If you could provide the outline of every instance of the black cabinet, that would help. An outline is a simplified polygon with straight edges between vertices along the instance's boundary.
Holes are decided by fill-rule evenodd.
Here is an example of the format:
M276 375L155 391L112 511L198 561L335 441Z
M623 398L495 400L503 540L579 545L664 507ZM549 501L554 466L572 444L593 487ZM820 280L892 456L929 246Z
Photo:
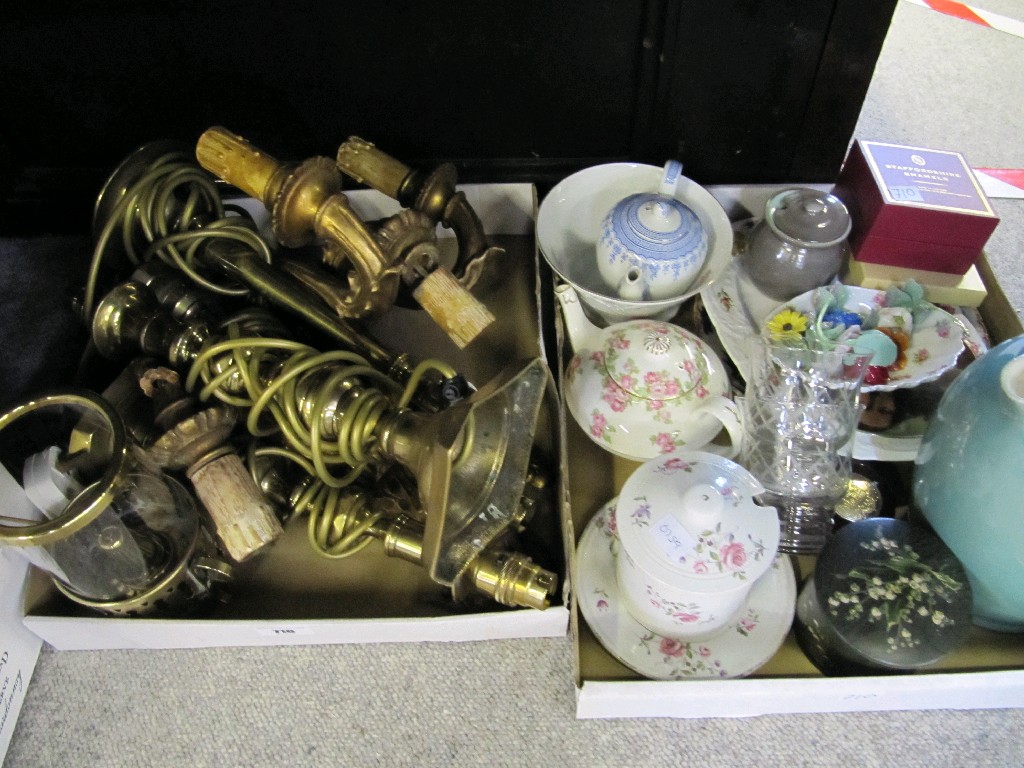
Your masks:
M484 2L465 0L374 3L242 0L141 3L124 0L84 0L72 5L54 0L4 0L0 11L0 231L86 230L91 203L109 169L136 146L161 137L193 142L210 125L223 124L284 160L332 154L348 135L361 135L409 164L454 159L464 181L531 180L544 187L584 165L621 158L660 164L670 156L683 160L688 174L702 183L832 181L845 154L896 0L636 0Z

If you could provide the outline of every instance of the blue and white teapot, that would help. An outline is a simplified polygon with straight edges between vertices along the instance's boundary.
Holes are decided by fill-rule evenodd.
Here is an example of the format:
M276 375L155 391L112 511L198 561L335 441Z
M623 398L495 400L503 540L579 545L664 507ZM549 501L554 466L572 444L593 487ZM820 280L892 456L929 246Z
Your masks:
M708 235L703 223L692 209L676 198L675 193L682 175L682 165L674 160L666 163L659 191L633 194L619 201L605 217L597 247L598 266L603 279L621 299L633 301L666 299L682 293L698 274L706 259L708 251Z

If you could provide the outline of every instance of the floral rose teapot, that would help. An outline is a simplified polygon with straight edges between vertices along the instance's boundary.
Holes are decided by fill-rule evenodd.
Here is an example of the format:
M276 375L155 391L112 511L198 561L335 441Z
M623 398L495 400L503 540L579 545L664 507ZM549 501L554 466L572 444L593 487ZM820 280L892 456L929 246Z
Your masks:
M646 319L630 320L599 329L587 319L572 287L562 284L556 290L566 328L575 352L565 374L565 398L570 412L588 436L607 451L640 462L678 449L703 450L731 457L737 456L743 439L738 409L728 395L729 381L721 360L698 337L671 323ZM730 445L711 443L724 428L730 438Z

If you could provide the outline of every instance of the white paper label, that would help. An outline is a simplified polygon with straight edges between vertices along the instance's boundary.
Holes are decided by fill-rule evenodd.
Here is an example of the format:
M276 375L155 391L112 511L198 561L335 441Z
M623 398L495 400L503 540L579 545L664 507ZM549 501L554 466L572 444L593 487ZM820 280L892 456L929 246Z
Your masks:
M310 627L306 626L280 626L276 627L262 627L257 630L258 634L269 637L284 638L291 636L310 636L314 634L314 630Z
M689 554L697 544L696 538L672 515L666 515L653 524L653 531L655 539L668 558L673 562L678 562Z
M27 562L5 550L0 550L0 584L4 585L0 593L0 762L2 762L10 743L27 688L41 647L41 640L26 629L21 621L21 605L24 593L23 586L27 570Z

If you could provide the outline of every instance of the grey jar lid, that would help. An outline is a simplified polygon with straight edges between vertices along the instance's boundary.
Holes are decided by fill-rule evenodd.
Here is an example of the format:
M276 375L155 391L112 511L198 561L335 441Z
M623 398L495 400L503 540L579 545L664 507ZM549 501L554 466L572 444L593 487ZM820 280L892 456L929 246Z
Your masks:
M768 200L765 207L765 220L776 236L783 240L802 247L831 247L845 240L850 233L852 222L849 212L844 203L835 195L807 188L794 188L781 191Z
M833 633L834 647L825 650L834 660L894 671L916 669L936 662L965 642L971 626L972 596L966 572L953 553L931 530L891 518L874 518L847 525L834 534L818 557L813 580L819 616Z

